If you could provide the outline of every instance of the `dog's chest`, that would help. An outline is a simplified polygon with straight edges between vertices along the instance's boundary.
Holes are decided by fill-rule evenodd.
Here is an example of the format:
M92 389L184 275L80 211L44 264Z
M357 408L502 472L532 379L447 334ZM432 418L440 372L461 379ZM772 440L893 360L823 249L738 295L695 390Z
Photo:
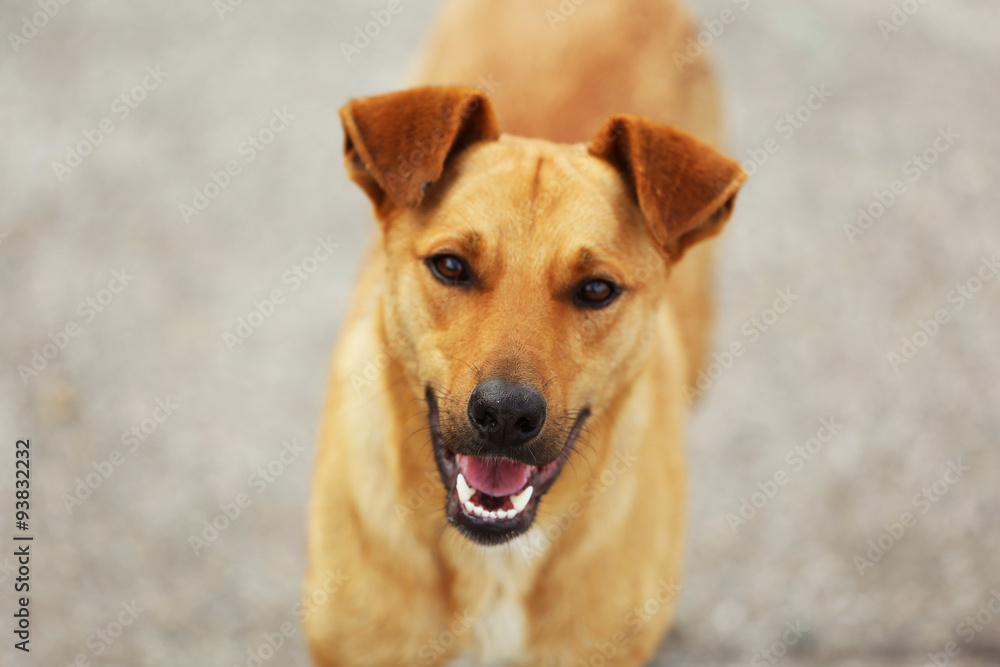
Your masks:
M474 610L470 615L475 619L470 628L470 642L466 643L467 649L450 663L448 667L498 667L522 660L525 656L527 623L523 592L527 573L524 560L507 551L502 553L484 553L477 590L473 590L469 604Z

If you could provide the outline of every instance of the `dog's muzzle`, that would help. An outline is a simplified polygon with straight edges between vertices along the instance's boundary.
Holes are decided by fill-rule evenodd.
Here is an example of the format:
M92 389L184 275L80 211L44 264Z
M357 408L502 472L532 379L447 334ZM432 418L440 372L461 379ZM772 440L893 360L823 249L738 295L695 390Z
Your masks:
M441 420L435 395L428 387L426 394L434 453L440 476L447 492L446 509L448 520L470 539L481 544L498 544L513 538L527 530L532 524L539 501L555 480L568 457L589 411L582 410L574 421L565 440L548 461L539 460L538 438L545 424L547 407L544 398L532 386L491 379L481 383L471 394L466 410L472 435L454 443L446 442L441 427Z

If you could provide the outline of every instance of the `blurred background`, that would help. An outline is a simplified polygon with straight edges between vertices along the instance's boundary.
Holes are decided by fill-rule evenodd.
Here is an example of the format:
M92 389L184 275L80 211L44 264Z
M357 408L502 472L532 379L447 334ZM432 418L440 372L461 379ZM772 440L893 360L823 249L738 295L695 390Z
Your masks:
M211 0L142 3L6 0L0 7L0 406L2 534L15 534L12 515L14 440L32 438L32 652L16 652L5 629L0 665L156 665L251 665L253 652L294 615L303 573L305 505L329 356L364 249L373 231L366 197L344 177L337 108L350 98L401 88L439 4L411 2L356 53L342 49L385 3ZM988 0L941 1L695 0L726 102L729 150L752 172L724 238L718 281L717 359L686 439L691 473L687 563L676 626L655 665L1000 665L1000 416L1000 202L996 195L1000 146L1000 6ZM266 664L306 665L305 647L298 624ZM0 549L1 615L13 614L13 556ZM539 1L539 22L560 3ZM745 347L739 358L723 354L736 341Z

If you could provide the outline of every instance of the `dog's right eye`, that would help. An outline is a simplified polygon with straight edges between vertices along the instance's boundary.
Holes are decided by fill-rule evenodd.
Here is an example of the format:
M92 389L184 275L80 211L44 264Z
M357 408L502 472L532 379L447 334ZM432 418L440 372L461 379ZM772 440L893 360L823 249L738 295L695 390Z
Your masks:
M466 287L471 284L472 275L465 261L455 255L445 254L439 254L428 258L427 264L434 276L444 285Z
M607 307L618 297L622 290L612 282L602 279L592 279L581 284L577 289L573 297L574 301L578 307L596 309Z

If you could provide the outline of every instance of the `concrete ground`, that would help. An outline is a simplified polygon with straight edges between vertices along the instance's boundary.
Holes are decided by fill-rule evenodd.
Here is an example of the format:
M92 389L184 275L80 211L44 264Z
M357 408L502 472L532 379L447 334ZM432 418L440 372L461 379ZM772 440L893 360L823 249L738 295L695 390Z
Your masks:
M44 3L10 0L0 8L0 420L3 471L10 470L16 438L32 438L32 652L15 652L7 629L0 647L2 665L145 665L247 665L262 641L294 617L303 564L305 502L328 357L371 226L366 200L344 176L337 109L347 98L398 88L432 18L434 3L412 3L348 63L339 48L381 3L245 2L220 15L221 2L182 0L169 3L69 2L35 31L25 25ZM686 441L691 469L688 555L676 630L655 665L922 665L952 647L951 665L1000 665L1000 617L987 606L1000 589L1000 441L1000 279L990 267L1000 251L998 5L988 0L929 2L877 0L701 0L695 5L706 20L730 8L735 18L711 39L728 107L731 153L755 164L725 238L719 281L718 361ZM245 341L230 350L225 335L276 289L284 298ZM242 493L251 503L196 555L190 539ZM297 624L267 664L304 665L307 657ZM0 475L1 534L12 534L13 474ZM3 617L13 614L13 557L0 554ZM287 280L286 272L334 243L301 279ZM269 125L281 129L259 150L243 142ZM731 360L721 353L738 340L746 353ZM780 291L792 305L771 311ZM181 203L206 207L185 216ZM231 160L238 174L217 176Z

